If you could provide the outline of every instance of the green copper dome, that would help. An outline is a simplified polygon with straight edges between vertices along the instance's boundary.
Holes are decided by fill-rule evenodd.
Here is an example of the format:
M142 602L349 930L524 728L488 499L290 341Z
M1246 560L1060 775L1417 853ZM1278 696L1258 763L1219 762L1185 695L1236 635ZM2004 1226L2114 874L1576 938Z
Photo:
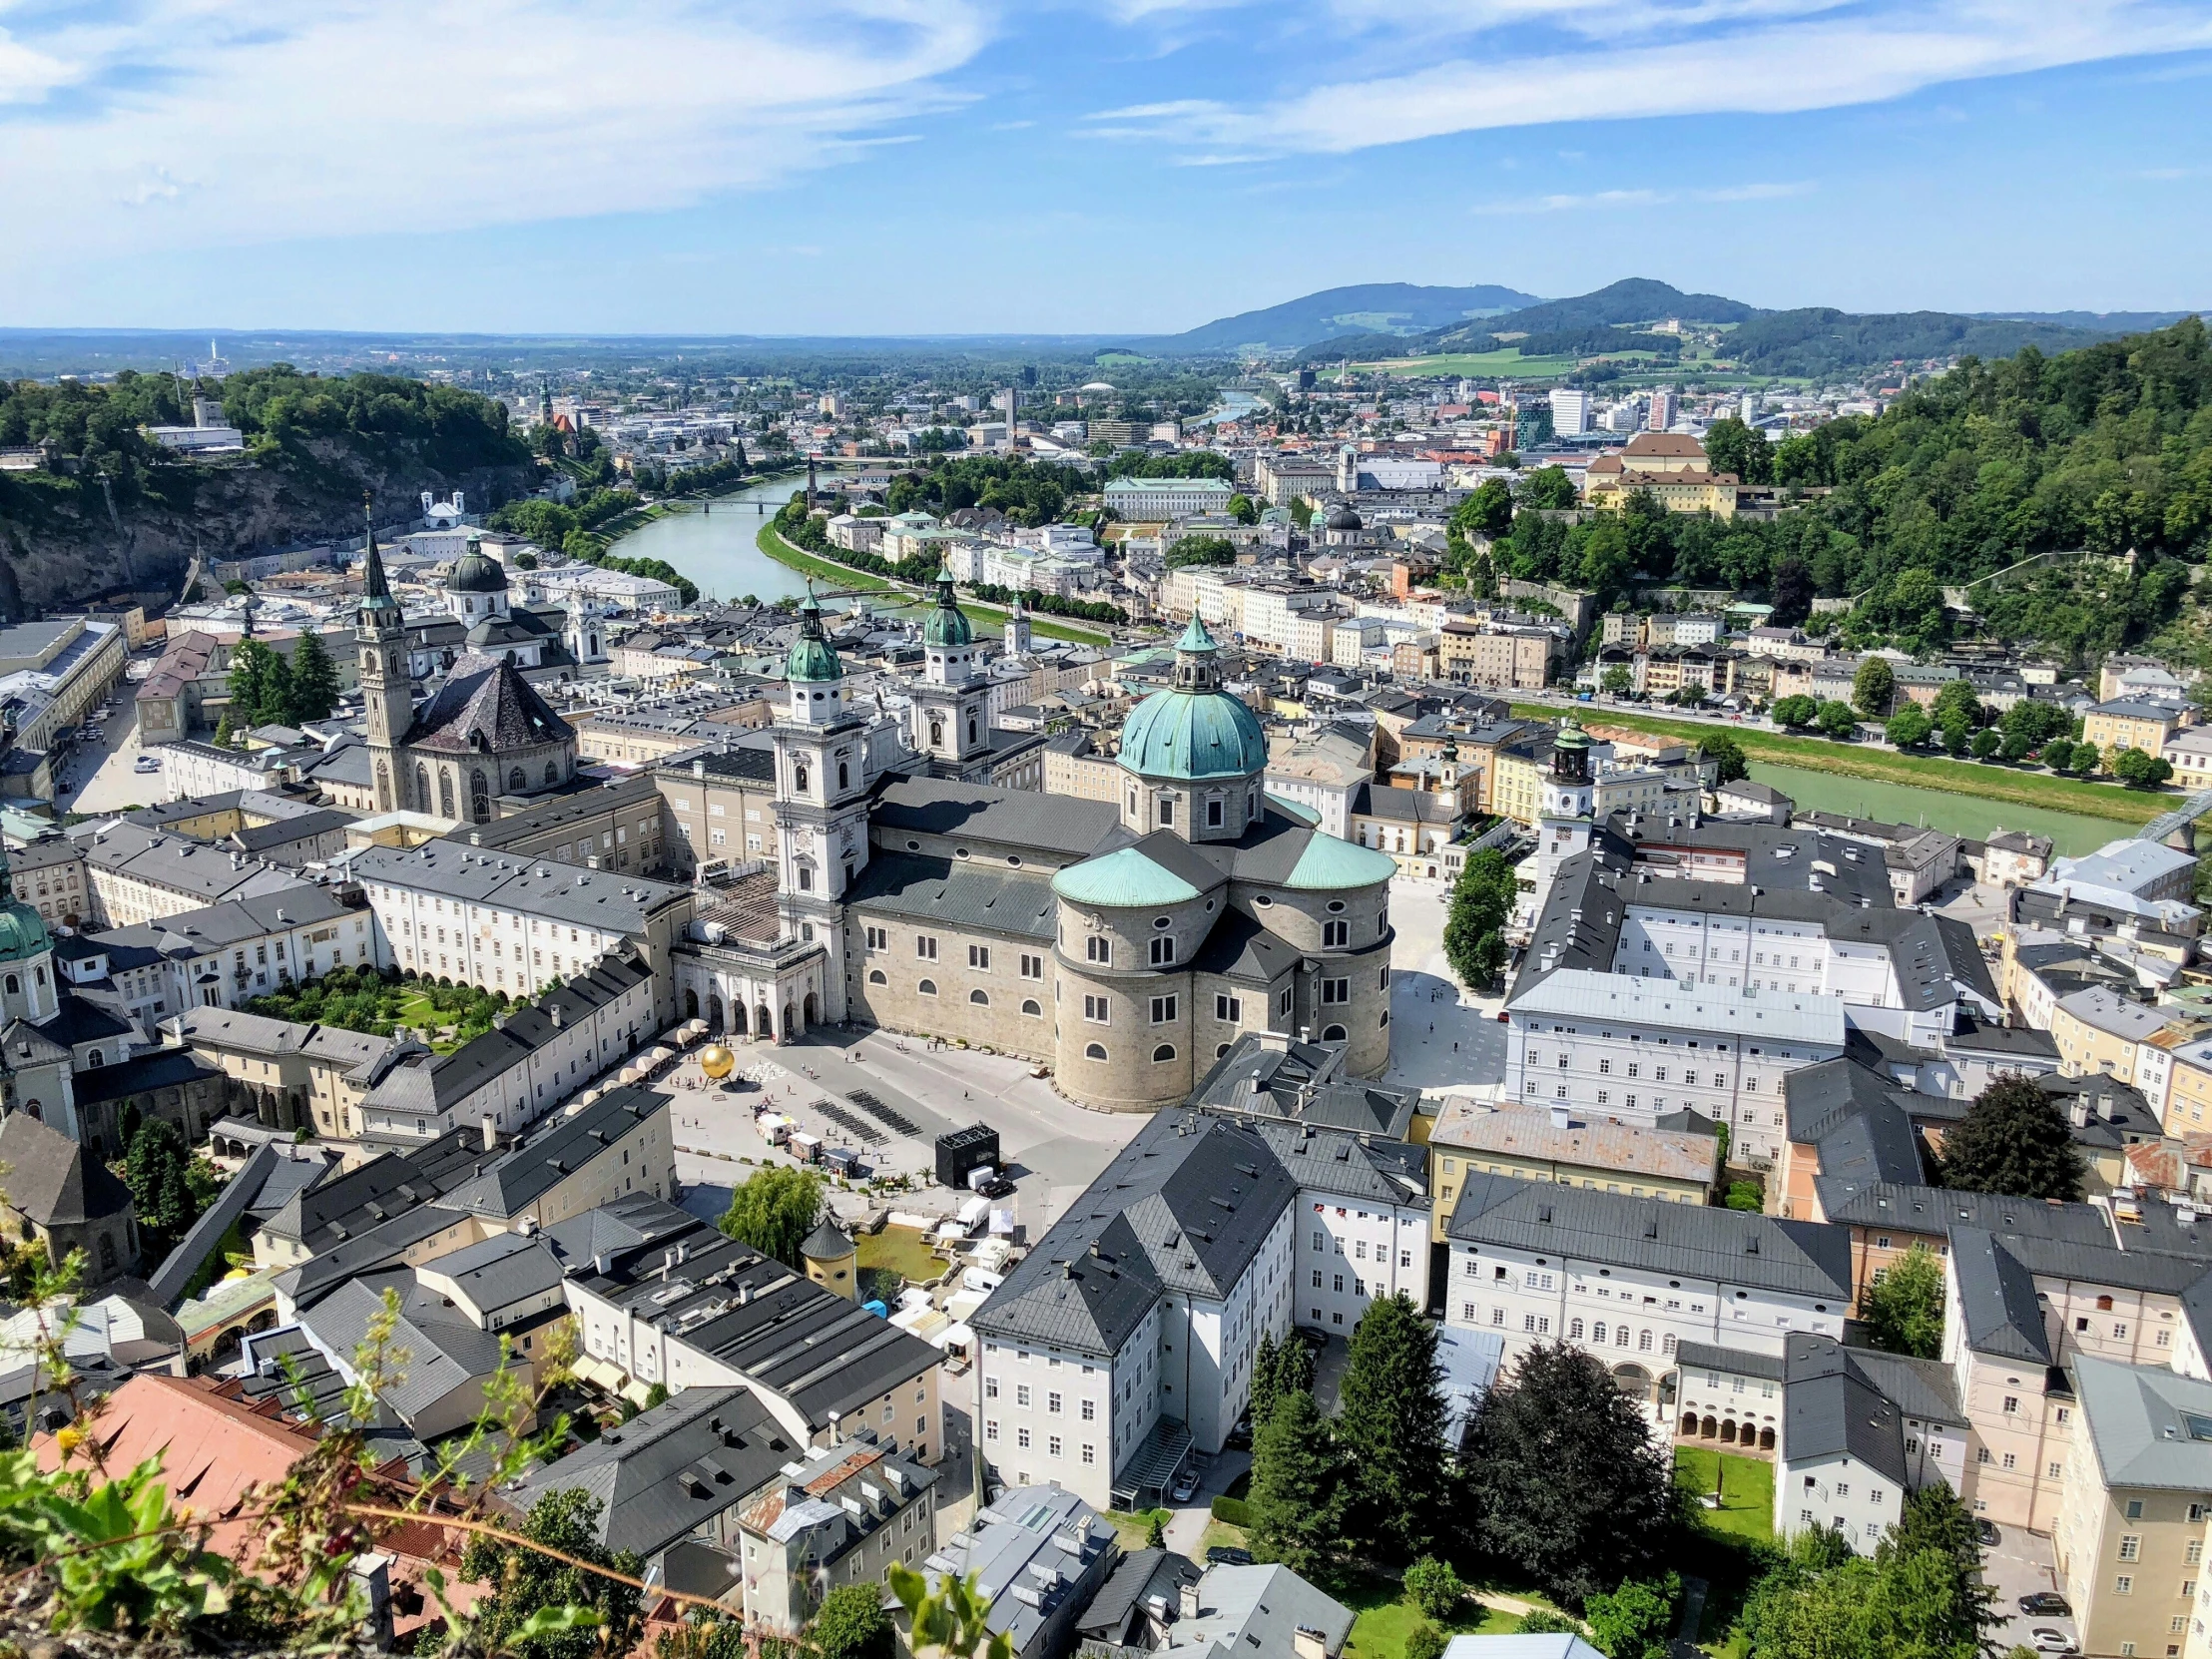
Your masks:
M1187 902L1200 896L1199 889L1131 845L1104 856L1092 858L1062 868L1052 879L1053 890L1065 899L1105 907L1153 907Z
M1285 885L1291 889L1338 891L1365 887L1387 881L1396 873L1396 863L1386 853L1318 831L1313 833Z
M1264 771L1269 756L1260 720L1242 700L1222 689L1217 645L1196 617L1176 645L1175 687L1148 696L1130 715L1123 726L1120 766L1144 778L1185 780L1250 776Z
M14 897L8 863L4 850L0 850L0 961L22 961L50 951L52 943L45 924L35 907Z
M952 575L941 571L938 580L938 604L925 621L922 632L924 646L935 648L958 648L970 645L974 639L971 622L957 606Z
M793 643L787 663L787 678L796 682L832 682L842 679L842 664L824 634L821 609L813 594L811 581L807 597L800 608L800 635Z

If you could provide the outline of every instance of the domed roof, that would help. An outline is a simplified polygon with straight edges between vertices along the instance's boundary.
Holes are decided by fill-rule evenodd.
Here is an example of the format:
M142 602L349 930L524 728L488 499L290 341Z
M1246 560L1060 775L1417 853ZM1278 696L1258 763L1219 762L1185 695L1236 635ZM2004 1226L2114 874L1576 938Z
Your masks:
M791 648L787 664L787 678L793 681L830 682L842 679L842 667L835 651L828 642L822 626L820 606L813 595L811 581L807 597L800 608L800 631Z
M925 621L922 632L923 642L927 647L952 648L965 647L973 642L973 630L969 620L957 606L953 579L949 572L940 572L938 580L938 604Z
M1154 693L1139 704L1124 723L1119 765L1140 777L1163 779L1192 779L1251 776L1264 771L1268 760L1267 742L1257 715L1240 699L1221 688L1216 661L1217 645L1195 617L1178 645L1177 687Z
M1364 519L1348 504L1340 504L1327 518L1325 528L1330 531L1358 531L1364 528Z
M505 593L508 585L505 569L499 562L482 553L472 540L467 552L454 566L447 579L446 588L448 592L467 594L486 594Z
M33 906L13 896L8 864L4 851L0 851L0 961L23 961L52 950L52 942L44 921Z

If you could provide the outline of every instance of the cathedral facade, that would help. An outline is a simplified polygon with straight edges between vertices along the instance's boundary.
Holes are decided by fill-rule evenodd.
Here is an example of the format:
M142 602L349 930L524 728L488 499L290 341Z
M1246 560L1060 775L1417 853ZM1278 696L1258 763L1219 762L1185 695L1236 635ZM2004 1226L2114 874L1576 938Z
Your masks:
M1176 681L1130 713L1121 742L1122 800L1108 804L996 787L956 776L962 749L983 734L970 630L946 593L925 632L923 683L914 689L912 751L871 742L871 719L846 706L842 668L810 598L788 665L788 703L774 728L781 925L798 994L785 1027L848 1021L953 1039L1050 1064L1063 1093L1096 1108L1143 1110L1182 1100L1244 1031L1272 1031L1345 1046L1348 1071L1374 1076L1389 1061L1390 857L1319 831L1315 815L1265 794L1266 740L1256 715L1222 686L1216 643L1195 620L1178 642ZM709 993L741 1007L737 985Z
M576 778L576 734L530 686L523 669L550 666L547 655L563 649L541 619L510 611L503 568L474 549L457 562L447 581L448 606L462 630L462 649L440 662L444 681L418 714L412 697L417 650L388 583L372 531L366 548L364 590L358 613L359 677L364 704L376 812L411 811L447 820L484 823L499 815L498 800L539 796L571 786Z

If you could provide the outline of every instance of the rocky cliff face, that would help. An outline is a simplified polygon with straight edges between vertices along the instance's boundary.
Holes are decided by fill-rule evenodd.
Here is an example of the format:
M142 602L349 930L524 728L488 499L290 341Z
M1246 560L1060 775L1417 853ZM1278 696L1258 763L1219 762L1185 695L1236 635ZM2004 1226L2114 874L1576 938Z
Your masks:
M136 497L118 491L113 518L98 479L0 480L0 611L17 619L103 598L162 593L173 600L197 549L211 562L323 539L358 541L363 494L371 494L378 523L415 518L425 488L443 496L458 488L487 507L525 492L534 482L529 466L495 467L448 474L397 459L381 464L340 443L317 440L274 460L225 459L158 467Z

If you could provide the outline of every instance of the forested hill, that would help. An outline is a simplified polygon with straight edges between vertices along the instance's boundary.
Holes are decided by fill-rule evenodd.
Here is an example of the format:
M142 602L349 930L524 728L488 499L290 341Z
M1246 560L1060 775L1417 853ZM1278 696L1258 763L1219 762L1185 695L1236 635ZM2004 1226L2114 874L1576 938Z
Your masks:
M165 452L139 429L145 425L190 425L194 385L169 374L121 373L110 383L0 381L0 447L46 445L59 459L59 470L0 472L0 606L40 610L128 591L174 590L197 546L213 559L358 530L363 492L374 496L380 522L408 513L422 490L462 489L487 508L525 488L532 477L530 456L500 403L473 393L370 372L327 378L280 365L243 370L200 387L246 435L248 454L192 462Z
M1499 535L1491 555L1463 554L1469 571L1558 578L1594 586L1609 603L1654 580L1767 588L1785 621L1802 621L1815 594L1860 599L1841 629L1846 642L1936 651L1949 636L1941 594L2041 553L2089 553L1974 592L1973 605L2001 637L2037 642L2080 663L2149 640L2169 656L2212 663L2191 588L2212 549L2212 343L2200 318L2051 356L2031 347L2004 361L1971 360L1909 391L1879 417L1847 417L1774 445L1733 418L1716 423L1706 441L1718 464L1750 479L1810 487L1798 505L1770 524L1674 516L1640 503L1603 521L1575 525L1470 503L1463 527ZM1530 482L1531 505L1545 505L1544 484Z

